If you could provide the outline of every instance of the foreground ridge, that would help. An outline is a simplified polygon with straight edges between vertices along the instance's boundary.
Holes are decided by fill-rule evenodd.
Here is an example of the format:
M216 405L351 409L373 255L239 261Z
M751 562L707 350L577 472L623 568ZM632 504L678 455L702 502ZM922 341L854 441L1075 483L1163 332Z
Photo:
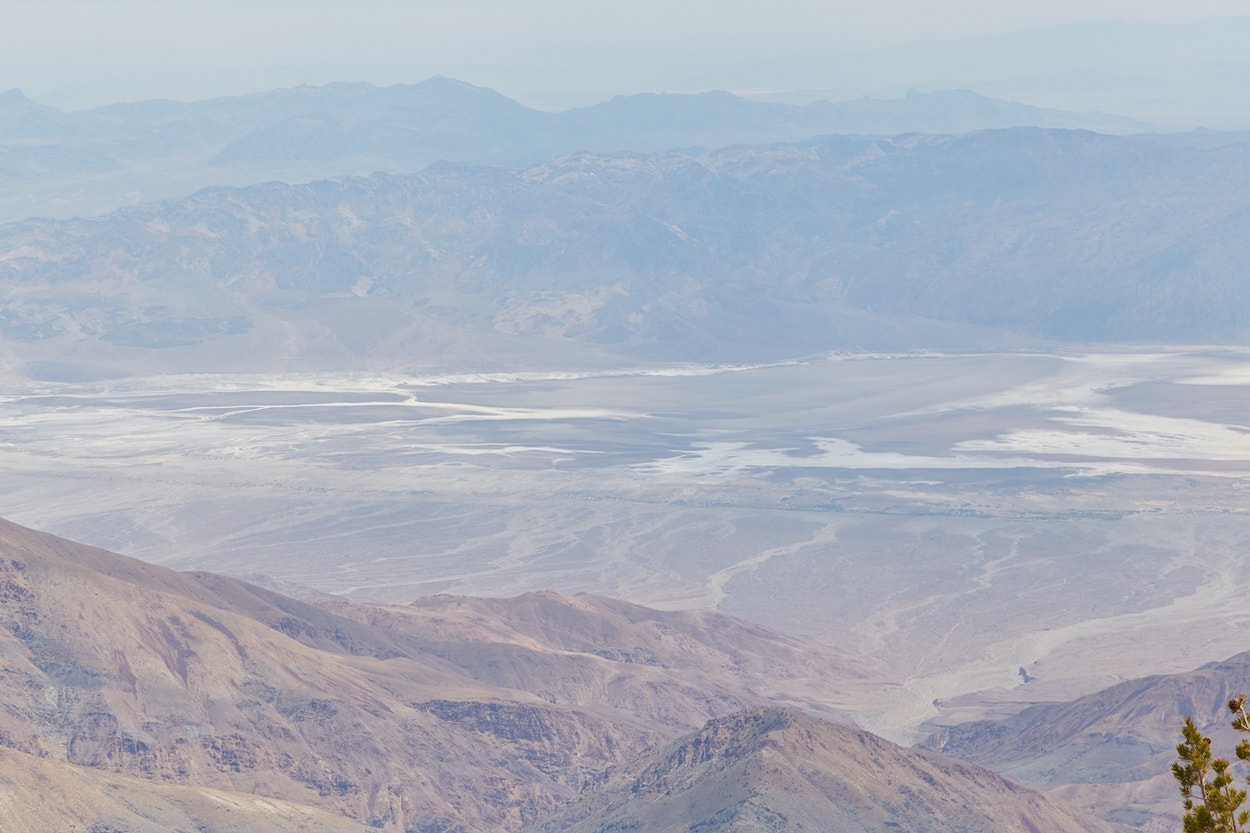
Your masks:
M667 831L653 811L711 831L766 817L770 830L891 830L898 824L934 831L1107 829L976 767L897 747L874 736L779 704L846 718L837 705L872 669L827 647L790 638L713 612L662 612L611 599L540 592L509 599L428 598L407 606L360 605L334 600L303 602L213 573L179 573L0 521L0 757L0 780L14 797L18 830L40 833L73 829L169 829L170 824L206 831L355 831L359 825L389 831L581 831L620 817ZM67 801L53 804L31 778L54 784Z
M531 829L536 833L588 833L607 830L643 830L660 833L766 830L787 833L794 831L964 831L970 833L1011 831L1092 833L1117 829L1079 814L1036 791L1024 788L981 768L928 753L905 749L864 731L786 709L762 708L712 720L705 727L645 756L588 791L552 817Z

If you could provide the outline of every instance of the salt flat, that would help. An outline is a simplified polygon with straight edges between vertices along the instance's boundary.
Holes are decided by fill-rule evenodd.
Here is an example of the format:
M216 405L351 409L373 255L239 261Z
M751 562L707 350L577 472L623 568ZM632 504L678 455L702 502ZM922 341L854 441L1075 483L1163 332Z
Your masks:
M998 703L1057 698L1142 672L1182 670L1245 647L1250 498L1250 352L1204 349L1039 353L840 355L755 366L656 366L598 372L416 375L402 373L166 376L64 384L9 379L0 398L1 515L22 523L171 566L226 571L363 599L401 601L429 593L512 594L541 587L615 595L662 607L715 606L762 623L854 647L878 659L890 683L858 704L867 727L906 740L922 723Z

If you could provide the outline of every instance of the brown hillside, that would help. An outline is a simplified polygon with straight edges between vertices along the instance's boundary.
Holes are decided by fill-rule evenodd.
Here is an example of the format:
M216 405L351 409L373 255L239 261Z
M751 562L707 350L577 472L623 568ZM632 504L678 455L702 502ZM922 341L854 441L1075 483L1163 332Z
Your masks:
M162 783L255 794L320 807L383 829L514 830L557 807L609 767L720 714L776 700L828 711L836 707L837 691L864 671L830 649L786 639L725 616L663 613L596 599L543 594L490 602L444 598L396 608L298 602L232 579L206 574L182 574L0 522L0 745L28 754Z
M605 831L645 831L649 833L745 833L764 830L770 833L883 833L903 830L915 833L1101 833L1117 829L1076 813L1036 791L1013 784L983 768L898 746L863 731L787 710L768 708L722 717L642 758L531 829L531 833L601 833Z
M1049 790L1106 818L1124 821L1143 831L1170 833L1177 828L1180 808L1177 786L1170 773L1183 719L1191 716L1215 742L1216 754L1230 758L1238 737L1228 726L1227 701L1240 692L1250 692L1250 652L1183 674L1157 675L1124 682L1067 703L1034 706L1003 720L969 722L937 731L920 745L994 769L1018 781Z
M364 833L370 828L327 811L268 798L197 787L162 785L107 772L34 757L0 746L0 829L8 833L170 833L177 830L205 833Z

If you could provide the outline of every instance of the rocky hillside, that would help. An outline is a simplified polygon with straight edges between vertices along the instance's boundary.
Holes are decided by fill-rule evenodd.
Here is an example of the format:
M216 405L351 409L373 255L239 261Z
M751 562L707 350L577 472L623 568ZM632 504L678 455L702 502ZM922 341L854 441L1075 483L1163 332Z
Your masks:
M865 671L833 650L782 638L721 615L667 614L602 600L545 594L508 601L432 600L410 609L305 604L216 574L181 574L0 522L0 745L17 753L164 784L245 793L321 808L384 830L514 830L557 807L606 769L720 714L775 701L835 711L839 692Z
M370 828L332 812L266 797L192 786L172 786L29 755L0 746L0 828L9 833L161 833L188 831L209 833L366 833Z
M830 648L783 637L717 613L665 613L613 600L542 593L497 600L434 597L409 606L380 607L329 600L302 602L215 574L179 573L0 522L0 772L0 825L24 833L182 830L217 831L452 831L589 830L635 818L649 830L746 830L766 821L769 830L946 831L1105 829L976 767L901 749L866 733L790 710L839 715L838 703L873 672Z
M611 830L680 833L837 831L841 833L883 833L890 831L985 833L1099 833L1116 829L1072 811L1036 792L1013 784L984 769L896 746L860 730L780 709L760 709L713 720L703 728L646 755L591 789L547 820L529 829L537 833L598 833Z
M1035 706L1003 720L970 722L942 729L925 740L920 746L992 768L1014 779L1070 798L1074 803L1095 809L1105 818L1123 821L1145 831L1174 831L1180 802L1170 770L1184 717L1192 717L1215 742L1217 754L1231 759L1238 736L1227 726L1230 719L1225 704L1240 692L1250 692L1250 652L1185 674L1157 675L1125 682L1070 702Z

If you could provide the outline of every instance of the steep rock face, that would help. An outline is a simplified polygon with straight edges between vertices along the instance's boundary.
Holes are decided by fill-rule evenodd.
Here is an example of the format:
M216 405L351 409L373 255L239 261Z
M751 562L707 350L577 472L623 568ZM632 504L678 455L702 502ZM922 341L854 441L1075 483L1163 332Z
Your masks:
M653 833L736 831L838 831L842 833L907 830L922 833L1073 832L1111 831L1115 828L1072 811L1034 791L1013 784L984 769L898 747L868 733L787 710L765 708L713 720L702 729L641 757L621 772L592 787L557 814L530 829L536 833L577 833L613 830L643 830Z
M171 784L249 793L321 807L382 829L513 830L548 813L609 767L714 716L777 696L750 661L737 665L731 658L734 628L746 633L741 643L766 652L767 633L720 616L722 645L709 646L694 617L687 620L639 608L623 608L630 616L668 621L661 665L631 662L623 658L654 649L638 643L612 604L550 595L513 602L525 622L539 607L561 636L548 645L506 622L507 601L458 606L456 599L430 602L431 610L302 603L219 575L178 573L0 522L0 746L45 759ZM820 678L837 679L836 653L813 647L814 655L831 661L819 674L800 662L799 642L777 637L779 661L797 682L790 699L820 709Z
M1231 758L1238 736L1227 726L1230 718L1225 704L1239 692L1250 691L1250 653L1244 653L1186 674L1157 675L1125 682L1066 703L1033 706L1013 716L995 721L977 721L944 728L925 739L919 746L994 769L1014 779L1065 796L1075 804L1095 810L1104 818L1127 822L1140 829L1162 833L1175 829L1180 804L1170 771L1184 718L1192 716L1204 732L1215 740L1216 754Z

